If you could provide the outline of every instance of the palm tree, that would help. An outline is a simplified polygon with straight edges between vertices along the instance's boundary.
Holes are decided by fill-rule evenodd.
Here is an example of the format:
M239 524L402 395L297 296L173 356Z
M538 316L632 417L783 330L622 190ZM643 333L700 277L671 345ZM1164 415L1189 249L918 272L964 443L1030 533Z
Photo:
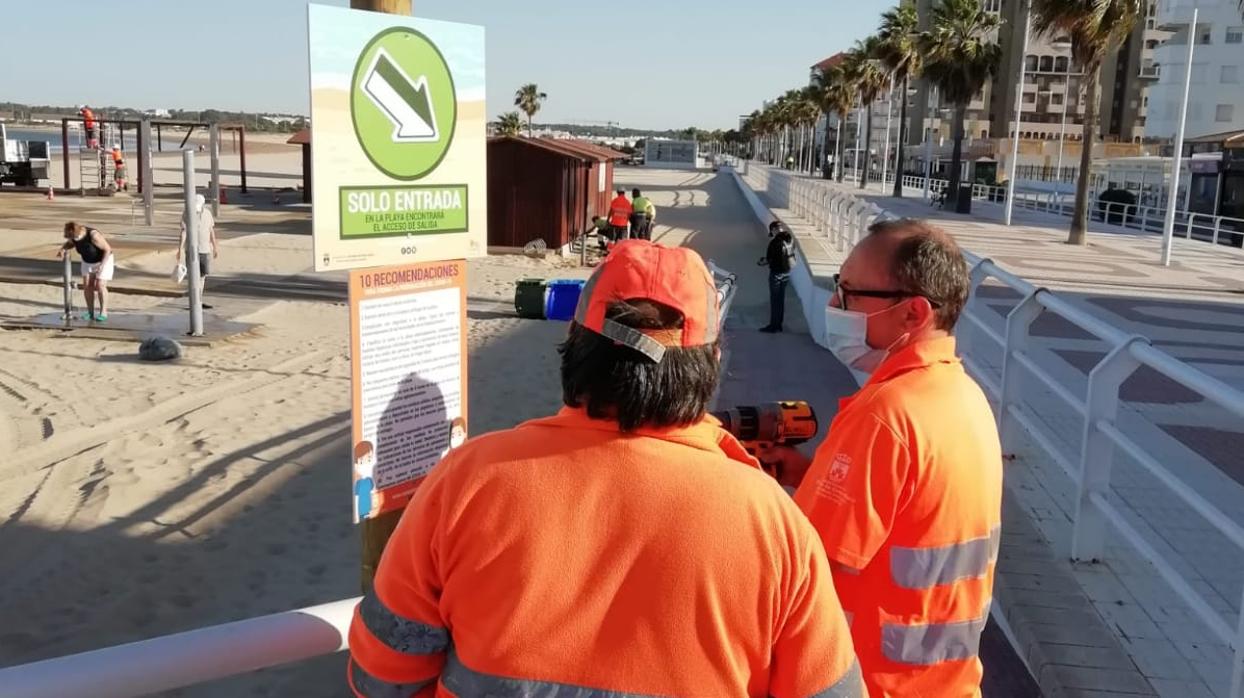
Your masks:
M776 154L776 164L781 167L786 165L789 149L789 134L790 128L793 123L792 114L792 99L789 92L778 97L771 106L770 110L773 128L777 141Z
M532 136L532 117L540 110L542 102L547 99L547 94L539 91L538 85L534 84L525 84L516 91L514 105L520 109L527 116L527 124L528 136Z
M864 150L864 164L858 188L863 189L867 186L871 162L871 145L873 118L873 105L880 93L886 87L889 77L880 64L881 42L877 36L870 36L857 42L844 61L846 72L850 75L862 103L866 108L866 120Z
M1073 59L1081 68L1088 79L1085 87L1085 107L1081 145L1081 159L1078 176L1074 211L1069 232L1068 244L1086 245L1093 142L1097 135L1101 64L1131 33L1143 10L1142 0L1032 0L1033 25L1037 33L1065 35L1070 39Z
M497 133L502 136L517 136L522 130L523 124L521 115L516 111L512 111L503 114L498 117L497 126Z
M893 196L902 197L902 176L907 135L907 119L908 95L911 78L919 74L922 67L922 56L917 45L918 29L918 13L913 0L903 0L900 5L884 13L879 27L880 57L895 79L901 83L901 100Z
M801 138L800 147L801 171L811 170L815 162L814 149L815 126L821 112L814 88L811 85L800 90L794 111L795 118L800 127L800 134Z
M845 124L855 99L855 89L843 67L839 65L821 71L815 76L813 85L821 110L827 115L833 113L838 117L840 125ZM835 156L836 180L841 183L844 177L843 162L843 145L841 137L835 139Z
M930 29L920 34L918 46L924 57L923 75L939 88L941 96L951 104L954 110L952 130L954 138L948 201L956 201L961 176L963 129L968 105L995 73L1001 57L1001 49L996 40L996 29L1001 24L998 17L983 10L980 0L942 0L933 8Z

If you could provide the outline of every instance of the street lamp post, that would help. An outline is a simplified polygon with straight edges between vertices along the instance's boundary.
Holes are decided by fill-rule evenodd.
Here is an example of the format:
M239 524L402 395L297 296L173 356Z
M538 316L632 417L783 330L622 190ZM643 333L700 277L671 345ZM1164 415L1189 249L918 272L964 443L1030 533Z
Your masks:
M857 127L856 140L856 144L854 156L854 175L857 182L861 179L859 168L859 161L861 144L863 120L861 112L863 105L862 92L860 98L861 109L856 110Z
M842 137L843 120L838 118L834 145L835 149L833 166L835 169L831 171L831 178L840 173L843 164L838 161L841 151L839 144Z
M1176 204L1179 181L1189 96L1193 57L1196 37L1196 28L1199 9L1194 7L1191 21L1188 32L1188 50L1183 94L1174 148L1172 171L1165 216L1161 254L1161 264L1168 267L1171 262Z
M933 118L928 115L928 110L926 104L925 114L929 121L929 125L925 127L924 158L924 178L923 197L926 202L930 201L930 196L932 169L932 147L931 143L933 132L932 126ZM938 94L936 85L930 90L933 96L931 102L936 105L940 103L940 97ZM935 105L933 113L940 119L941 111Z
M1012 136L1012 149L1004 214L1004 224L1010 227L1012 220L1017 171L1017 164L1019 152L1019 135L1021 126L1025 68L1031 22L1031 2L1023 2L1024 21L1023 36L1018 63L1019 65L1015 103L1014 122Z
M1069 85L1070 77L1068 74L1064 89L1064 93L1062 97L1062 108L1058 154L1055 178L1056 184L1061 184L1062 179L1061 172L1063 161L1065 136L1066 130L1067 104L1069 92Z
M1061 173L1063 162L1067 117L1068 101L1070 94L1071 62L1069 58L1064 81L1064 92L1062 98L1062 111L1060 121L1060 133L1055 184L1061 184L1062 178ZM1071 42L1065 39L1056 41L1050 45L1055 49L1061 51L1069 51L1071 47Z
M893 102L893 96L895 77L891 72L887 106L886 134L882 161L881 184L881 190L885 189L888 170L892 122Z

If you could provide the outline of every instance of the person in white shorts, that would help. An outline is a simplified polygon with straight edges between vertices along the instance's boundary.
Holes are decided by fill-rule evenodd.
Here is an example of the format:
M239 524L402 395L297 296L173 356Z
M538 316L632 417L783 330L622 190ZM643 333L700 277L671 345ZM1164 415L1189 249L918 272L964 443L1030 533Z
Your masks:
M218 257L218 246L215 231L215 221L210 209L205 207L205 196L196 193L195 200L195 214L197 218L197 246L198 262L200 270L199 283L199 297L202 299L206 279L212 270L212 261ZM186 243L186 226L184 214L183 216L177 251L177 262L180 266ZM203 303L201 308L210 309L210 305Z
M107 305L107 282L112 280L115 269L115 263L113 251L103 234L98 230L70 220L64 227L64 242L58 252L58 258L62 258L72 250L76 250L81 258L82 285L87 311L82 318L94 322L104 322L108 320ZM96 309L96 298L98 298L98 313Z

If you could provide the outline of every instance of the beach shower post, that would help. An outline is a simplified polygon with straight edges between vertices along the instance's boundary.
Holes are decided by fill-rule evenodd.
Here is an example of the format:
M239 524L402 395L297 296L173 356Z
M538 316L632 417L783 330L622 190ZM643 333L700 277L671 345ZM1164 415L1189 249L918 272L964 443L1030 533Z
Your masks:
M184 222L186 231L185 256L187 271L188 294L190 313L190 336L203 336L203 326L198 239L198 216L195 211L196 177L194 162L194 151L186 148L183 152L183 173L185 209Z

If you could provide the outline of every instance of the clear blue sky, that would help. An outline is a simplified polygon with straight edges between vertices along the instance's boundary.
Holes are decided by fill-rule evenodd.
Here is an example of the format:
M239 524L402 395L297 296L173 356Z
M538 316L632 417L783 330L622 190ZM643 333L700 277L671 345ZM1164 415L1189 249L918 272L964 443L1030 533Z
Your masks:
M617 121L636 128L732 127L764 99L806 82L809 66L875 29L880 13L891 3L875 0L635 0L611 3L591 0L413 0L416 15L486 26L489 116L509 110L517 86L534 81L550 96L536 121ZM305 0L72 0L66 1L4 0L4 67L0 72L0 101L64 105L78 104L308 113ZM326 0L323 4L346 5L348 0ZM647 95L643 101L631 97L638 91ZM620 83L629 86L615 99Z

